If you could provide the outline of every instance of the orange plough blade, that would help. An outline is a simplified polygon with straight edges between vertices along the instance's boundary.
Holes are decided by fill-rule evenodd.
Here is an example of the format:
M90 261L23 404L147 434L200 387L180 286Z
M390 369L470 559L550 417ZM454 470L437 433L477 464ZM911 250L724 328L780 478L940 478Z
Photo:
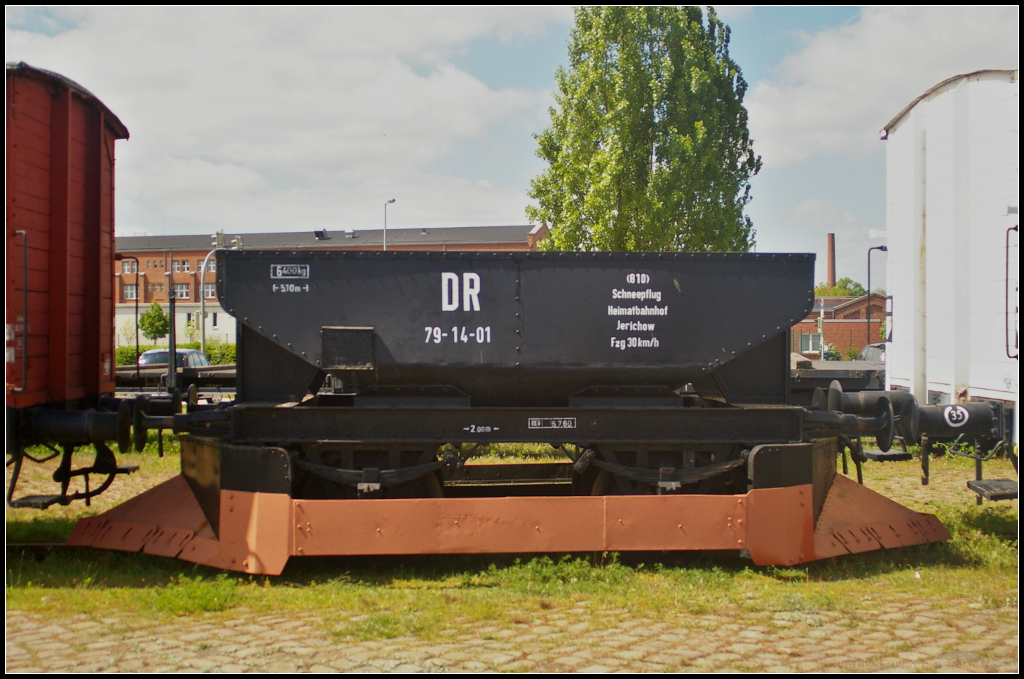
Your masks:
M840 475L834 478L819 516L815 522L812 485L756 489L740 495L702 495L311 500L294 499L286 494L219 490L219 529L215 532L184 476L178 476L99 516L80 520L67 544L171 556L221 569L258 574L281 574L290 556L327 555L729 550L747 554L757 565L790 565L846 554L948 540L950 535L934 516L914 512Z

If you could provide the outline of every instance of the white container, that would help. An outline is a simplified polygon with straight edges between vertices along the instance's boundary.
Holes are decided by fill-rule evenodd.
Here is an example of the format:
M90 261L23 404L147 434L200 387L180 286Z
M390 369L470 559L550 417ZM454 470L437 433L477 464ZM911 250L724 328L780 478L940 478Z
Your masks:
M887 388L909 388L921 403L966 401L979 398L1019 402L1017 350L1018 325L1018 233L1009 229L1018 224L1019 129L1018 70L979 70L943 81L913 101L886 125L881 135L887 146L887 217L888 245L887 290L892 297L887 354Z

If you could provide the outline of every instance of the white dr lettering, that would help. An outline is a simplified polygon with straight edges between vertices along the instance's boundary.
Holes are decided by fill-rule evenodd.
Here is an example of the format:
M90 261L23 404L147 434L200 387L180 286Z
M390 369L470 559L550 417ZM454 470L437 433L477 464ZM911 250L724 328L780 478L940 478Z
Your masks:
M442 290L442 311L453 311L458 310L459 304L459 283L457 273L445 272L441 274Z
M463 311L480 311L479 296L481 283L479 274L475 273L464 273L463 278Z

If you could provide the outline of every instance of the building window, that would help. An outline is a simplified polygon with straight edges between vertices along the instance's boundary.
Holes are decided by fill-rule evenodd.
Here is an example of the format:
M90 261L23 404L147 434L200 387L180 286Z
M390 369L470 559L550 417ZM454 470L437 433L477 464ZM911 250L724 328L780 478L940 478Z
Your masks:
M189 288L189 283L178 283L174 285L174 295L176 299L190 299Z
M809 334L801 333L800 338L800 353L821 353L821 346L822 334Z
M212 327L217 329L218 325L218 313L214 312L213 314L212 312Z
M126 300L133 300L137 299L137 293L138 289L137 285L133 284L129 285L127 284L123 286L123 298Z
M216 272L216 258L212 258L208 261L206 271L209 272Z
M148 292L164 292L164 283L148 283L147 288Z
M190 270L190 260L182 260L181 263L182 267L182 271L187 272L191 271Z
M180 264L179 260L173 260L172 263L172 272L179 272L180 270Z
M203 295L205 299L216 299L216 283L203 283Z
M127 274L133 274L138 272L138 264L137 260L133 259L123 259L121 263L122 265L122 273Z

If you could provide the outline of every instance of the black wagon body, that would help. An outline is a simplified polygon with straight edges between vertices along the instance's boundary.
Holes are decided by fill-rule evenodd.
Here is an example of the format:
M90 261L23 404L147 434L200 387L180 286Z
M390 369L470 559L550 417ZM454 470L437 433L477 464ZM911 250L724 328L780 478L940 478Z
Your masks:
M267 362L272 355L291 356L294 371L275 363L276 379L240 380L239 402L256 402L295 398L328 373L356 392L372 388L448 386L468 396L473 406L566 406L572 396L596 387L662 387L673 390L706 382L730 402L785 403L788 372L787 330L812 306L813 255L561 253L510 253L234 252L219 252L218 273L221 304L240 321L239 375L247 375L253 362Z

